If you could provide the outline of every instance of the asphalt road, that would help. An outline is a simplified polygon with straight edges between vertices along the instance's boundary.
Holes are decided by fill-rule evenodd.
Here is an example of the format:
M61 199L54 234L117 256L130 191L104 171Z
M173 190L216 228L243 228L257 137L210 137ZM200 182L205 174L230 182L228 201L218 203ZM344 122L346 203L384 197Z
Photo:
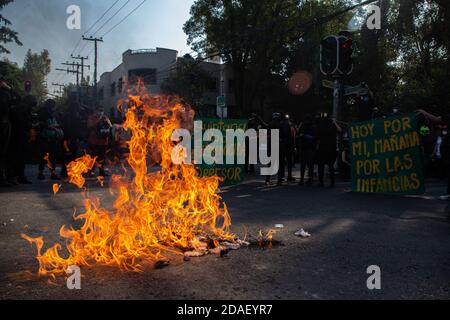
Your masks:
M27 224L30 236L44 235L47 244L59 240L58 231L62 224L71 225L74 206L82 210L79 191L64 183L60 192L55 197L51 191L52 181L35 182L32 186L21 186L9 189L0 189L0 299L450 299L450 201L442 201L437 197L444 192L443 182L429 182L427 195L419 197L402 197L352 194L348 190L348 184L340 182L334 190L294 185L265 187L261 179L255 177L238 186L223 188L221 193L229 208L233 223L232 232L243 235L245 228L252 234L273 228L276 223L285 225L273 238L283 243L270 249L246 248L232 252L225 258L211 255L184 262L181 258L172 260L169 266L162 269L147 268L143 273L126 273L110 267L95 266L82 268L82 290L67 290L65 277L58 278L54 284L45 279L36 277L37 267L34 249L19 236ZM381 269L381 290L368 291L366 268L371 265L378 265ZM313 235L307 239L298 238L293 233L302 227ZM94 188L91 192L100 196L107 194L105 189Z

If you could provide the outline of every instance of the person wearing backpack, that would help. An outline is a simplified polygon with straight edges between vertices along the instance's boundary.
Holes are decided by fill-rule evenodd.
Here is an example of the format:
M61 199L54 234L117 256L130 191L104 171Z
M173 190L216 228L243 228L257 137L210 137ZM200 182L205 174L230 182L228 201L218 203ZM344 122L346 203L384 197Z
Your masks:
M97 165L99 169L99 176L107 176L104 169L105 165L106 152L111 140L111 131L112 125L109 119L106 115L102 106L98 106L96 110L89 116L87 122L89 151L92 156L97 157Z

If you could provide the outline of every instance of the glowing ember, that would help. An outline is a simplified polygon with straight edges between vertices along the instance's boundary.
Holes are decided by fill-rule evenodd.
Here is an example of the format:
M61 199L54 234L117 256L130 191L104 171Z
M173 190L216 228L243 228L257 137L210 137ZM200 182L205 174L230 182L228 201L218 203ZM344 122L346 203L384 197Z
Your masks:
M59 191L61 187L61 185L55 184L53 184L53 192L55 196Z
M50 156L49 153L46 153L46 154L43 159L46 161L47 161L47 165L50 170L53 170L53 167L50 160Z
M100 201L89 198L85 195L84 204L87 211L73 218L84 221L83 225L78 231L64 226L60 229L60 236L66 239L65 250L59 242L43 253L44 242L42 237L34 238L22 234L22 237L37 246L37 257L40 275L52 275L65 272L70 264L79 266L98 264L116 266L123 270L134 271L142 271L144 261L161 261L168 252L174 252L182 255L188 251L203 250L202 237L216 240L212 245L218 245L219 241L235 241L235 236L229 232L230 218L226 206L216 191L219 185L219 177L198 177L193 165L172 165L171 154L175 144L171 140L172 131L186 126L193 121L194 112L180 103L178 99L171 97L158 97L143 93L141 85L136 89L137 93L125 101L130 108L127 113L124 128L130 130L133 135L129 143L130 153L127 160L133 172L120 176L111 176L110 191L115 197L114 210L101 209ZM80 188L84 186L85 181L82 175L91 170L95 163L95 159L87 155L69 164L68 169L69 181ZM150 172L149 167L159 163L160 170Z
M101 187L104 187L104 178L103 176L99 176L98 175L97 180Z

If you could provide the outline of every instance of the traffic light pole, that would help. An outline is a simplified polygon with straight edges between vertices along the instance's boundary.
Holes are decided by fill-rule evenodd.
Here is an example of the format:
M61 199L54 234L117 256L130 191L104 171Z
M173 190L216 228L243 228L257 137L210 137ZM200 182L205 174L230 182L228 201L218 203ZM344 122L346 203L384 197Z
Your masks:
M336 78L334 82L333 101L333 113L332 118L338 120L339 111L340 99L341 83L340 79Z

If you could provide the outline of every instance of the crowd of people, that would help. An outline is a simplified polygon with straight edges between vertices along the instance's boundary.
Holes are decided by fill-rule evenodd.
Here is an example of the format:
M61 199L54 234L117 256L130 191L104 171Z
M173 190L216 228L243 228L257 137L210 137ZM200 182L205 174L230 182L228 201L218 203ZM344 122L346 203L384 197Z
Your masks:
M294 124L288 115L283 115L277 112L273 114L270 122L266 123L262 119L255 115L249 120L247 128L258 129L268 129L270 135L270 130L274 129L279 130L279 170L277 176L277 182L280 186L284 181L293 182L297 181L293 175L293 168L296 163L300 163L300 179L299 183L302 185L313 185L315 174L315 166L317 163L318 173L318 181L320 186L325 186L325 168L329 170L330 186L334 188L335 182L335 164L337 157L337 151L336 144L338 134L343 132L343 129L336 120L332 119L325 115L317 115L315 116L307 115L302 122L297 125ZM246 165L246 171L252 173L255 169L253 165ZM266 175L266 184L270 184L271 177ZM309 179L305 180L307 171ZM269 144L267 150L271 149Z
M33 153L38 163L37 180L47 180L46 171L49 170L49 179L56 180L67 177L67 165L76 158L87 153L97 158L96 165L90 175L94 176L97 167L99 176L106 176L105 165L108 159L117 160L121 155L123 143L119 140L123 138L123 129L120 123L112 123L100 105L93 111L83 107L74 100L70 100L68 108L64 113L57 114L55 100L49 99L40 105L35 97L31 95L20 96L11 89L5 81L0 81L0 186L8 187L20 184L32 184L31 180L26 176L25 165L28 161L33 161ZM57 173L57 167L62 168Z
M35 149L35 159L38 163L37 177L40 181L47 179L46 168L50 179L57 180L67 177L67 165L81 155L88 153L97 159L96 165L90 175L94 177L97 167L99 176L104 177L108 174L104 167L108 162L115 164L120 161L127 148L128 133L124 129L119 119L111 121L100 105L93 110L81 106L76 99L69 99L68 110L57 115L56 102L50 99L39 105L37 99L31 95L21 97L12 90L5 81L0 81L0 186L5 187L21 184L32 184L25 173L25 165ZM335 187L336 168L342 177L349 179L351 170L347 124L331 118L325 114L307 115L296 125L288 115L274 113L270 122L266 123L258 115L253 115L248 122L247 129L279 129L279 170L277 176L278 184L297 181L293 174L293 168L299 163L299 185L312 186L317 180L318 186L325 187L325 167L329 173L329 187ZM448 194L450 194L450 139L448 133L450 115L441 117L430 114L423 110L417 111L420 130L425 176L442 178L448 176ZM373 108L372 118L386 117L377 108ZM255 172L255 166L247 164L245 169L249 173ZM399 108L394 108L391 115L397 115L401 113ZM270 184L271 176L266 176L266 184ZM58 163L61 171L56 172ZM272 150L268 144L267 150Z
M329 186L334 187L337 168L341 177L348 180L351 174L351 161L349 149L348 124L336 121L325 114L306 115L300 123L296 125L289 116L278 113L273 113L271 123L266 123L255 114L248 122L247 129L278 129L280 134L280 160L277 181L280 186L284 181L295 182L292 171L295 164L299 164L299 184L311 186L317 181L320 187L325 186L325 166L329 171ZM450 138L448 134L448 129L450 116L439 117L430 114L423 110L417 110L418 124L419 122L424 171L424 176L428 178L447 178L448 182L447 194L450 194ZM374 107L372 112L371 119L402 115L400 108L394 107L391 114L384 114L378 108ZM246 171L252 174L255 170L254 165L246 164ZM266 179L266 184L271 184L269 175Z

